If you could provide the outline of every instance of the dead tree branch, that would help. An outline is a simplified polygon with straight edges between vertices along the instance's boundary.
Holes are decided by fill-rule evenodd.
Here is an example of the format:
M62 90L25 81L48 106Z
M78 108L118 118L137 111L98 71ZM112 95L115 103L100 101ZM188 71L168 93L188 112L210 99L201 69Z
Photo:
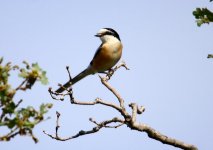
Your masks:
M60 127L59 123L60 113L56 112L57 117L56 126L56 131L55 136L54 136L50 134L45 131L43 131L44 133L45 134L52 138L53 139L61 141L65 141L76 138L80 136L81 136L94 133L98 132L101 128L105 127L106 128L117 128L124 124L124 120L122 120L118 118L116 118L116 117L110 120L102 121L104 122L97 123L94 119L90 118L89 121L95 124L97 126L94 127L90 130L82 130L80 131L76 134L72 136L65 138L63 138L59 137L58 132ZM112 123L120 123L119 125L115 126L110 126L107 124L111 124Z
M99 123L94 120L95 119L90 118L89 121L97 125L90 130L82 130L80 131L76 134L72 136L66 138L62 138L58 136L60 114L58 112L57 115L56 127L56 131L55 135L52 135L44 131L45 134L52 138L57 140L64 141L72 139L81 136L98 132L100 129L105 128L117 128L125 124L125 125L131 129L147 133L147 135L151 138L161 142L164 144L166 144L179 148L186 150L199 150L196 146L189 144L167 136L154 129L146 124L138 122L137 121L137 115L141 115L145 112L145 107L143 106L139 106L135 103L133 103L129 104L129 106L132 110L131 114L127 112L125 107L124 100L121 96L108 82L108 81L117 69L121 67L126 67L124 68L128 69L125 64L126 63L121 63L121 64L117 66L113 69L109 71L105 77L103 77L99 76L101 80L101 82L107 89L111 91L113 95L118 99L119 105L97 98L93 101L89 101L85 102L85 101L76 100L73 95L73 92L72 87L68 89L66 89L67 93L63 94L54 92L50 89L49 88L49 92L52 98L56 100L60 100L64 99L64 96L68 96L70 97L70 101L72 104L81 105L94 105L99 104L103 105L108 106L119 112L121 115L122 119L116 117L109 120L106 120ZM67 69L70 78L71 80L71 76L70 74L68 66ZM112 123L117 123L117 125L109 125ZM58 99L57 96L63 97Z

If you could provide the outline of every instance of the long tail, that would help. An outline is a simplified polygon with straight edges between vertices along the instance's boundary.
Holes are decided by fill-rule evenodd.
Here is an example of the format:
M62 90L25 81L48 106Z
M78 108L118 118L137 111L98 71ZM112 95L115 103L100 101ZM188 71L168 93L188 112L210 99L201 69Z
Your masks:
M67 88L70 87L70 86L75 84L77 82L89 75L92 74L91 70L88 68L86 69L73 78L71 81L69 81L62 86L64 87L61 87L54 92L61 93L66 89L63 88Z

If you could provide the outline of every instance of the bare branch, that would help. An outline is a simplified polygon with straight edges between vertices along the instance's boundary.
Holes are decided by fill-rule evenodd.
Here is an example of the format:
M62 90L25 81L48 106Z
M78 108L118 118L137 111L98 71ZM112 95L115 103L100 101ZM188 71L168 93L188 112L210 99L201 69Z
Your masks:
M16 91L25 89L27 87L22 87L27 81L27 79L26 79L15 89Z
M69 89L64 89L68 92L64 94L54 93L50 88L49 92L53 99L56 99L55 96L62 96L64 99L64 96L69 95L71 104L82 105L92 105L101 104L113 108L119 112L123 118L124 119L120 119L116 117L110 120L106 120L99 123L93 119L92 118L88 119L97 126L95 126L90 130L86 130L88 131L82 130L80 131L76 134L67 138L60 138L58 135L59 125L59 121L60 114L58 115L57 113L56 130L56 135L54 136L45 132L44 130L45 135L46 134L50 137L57 140L64 141L72 139L81 136L98 132L101 128L117 128L125 124L128 127L133 130L136 130L142 132L146 132L150 138L154 139L163 143L166 144L186 150L198 150L195 146L190 144L186 144L186 143L173 138L171 138L159 132L146 124L137 122L137 114L141 114L145 111L145 107L143 106L139 106L135 103L128 104L130 108L131 106L132 111L131 115L127 112L125 107L124 100L118 92L107 82L114 73L115 71L121 67L125 67L128 71L128 68L125 63L121 63L121 64L117 66L113 69L108 72L105 78L100 76L101 82L107 89L111 91L113 95L117 98L119 102L119 106L113 103L97 98L93 101L80 101L75 99L73 95L72 85ZM71 79L71 75L70 74L68 66L67 68L67 69L69 76L70 80ZM115 125L111 125L111 123L119 123Z
M186 150L198 150L194 145L188 144L185 143L176 139L172 138L169 137L157 131L151 127L143 123L140 123L136 122L136 117L138 109L138 107L136 103L132 103L129 105L132 109L132 118L131 122L128 127L129 127L134 130L136 130L142 132L146 132L150 138L154 139L163 143L164 144L172 145L172 146L180 148Z
M69 77L70 82L72 79L69 69L69 66L66 66L66 67Z
M65 96L70 95L70 92L64 93L65 94L61 93L58 93L53 91L51 87L49 87L48 92L49 92L51 97L53 98L51 99L63 101ZM58 98L54 96L59 96L59 98ZM61 85L60 83L59 85Z
M106 127L107 127L108 124L112 123L116 123L116 122L124 124L124 120L122 120L118 118L116 118L116 117L110 120L107 120L100 123L98 123L92 119L90 117L90 121L94 123L95 124L97 125L90 130L86 130L88 131L82 130L80 131L76 134L72 136L65 138L63 138L59 137L58 132L59 127L60 127L59 123L60 113L57 112L56 115L57 113L56 129L56 131L55 136L50 134L45 131L42 132L47 135L53 139L61 141L65 141L76 138L80 136L86 135L88 134L92 134L98 132L101 128Z
M128 105L132 108L132 115L131 124L134 124L136 122L137 110L137 104L136 103L132 103Z
M21 100L19 100L17 104L15 105L16 109L23 101L22 98Z
M112 70L117 71L117 69L122 68L120 67L124 67L126 70L130 70L127 66L125 62L123 60L119 65L115 66L116 67Z
M125 124L125 121L116 117L110 120L105 121L101 123L97 123L94 119L90 118L89 121L90 121L98 126L102 126L106 128L117 128ZM106 125L112 123L113 122L116 123L117 122L121 123L119 124L114 126L110 125Z
M109 72L101 72L104 73L106 74L105 80L107 81L110 80L110 79L119 68L123 67L127 70L130 70L126 65L124 61L122 61L122 62L113 68L109 70L107 71Z
M18 133L19 135L18 127L17 127L13 129L9 132L9 133L3 136L0 136L0 141L8 141L12 138L16 136Z
M117 98L120 104L120 107L124 109L124 100L123 99L117 91L113 88L112 88L105 78L103 78L100 76L99 76L103 85L105 85Z
M172 145L172 146L186 150L198 150L196 146L189 144L186 143L173 138L167 136L159 132L147 125L142 123L134 123L134 126L131 127L131 129L136 130L143 132L146 132L150 138L154 139L163 143L164 144Z
M59 121L60 113L56 111L57 120L56 121L56 137L58 138L59 137L58 134L58 129L60 128L59 123Z

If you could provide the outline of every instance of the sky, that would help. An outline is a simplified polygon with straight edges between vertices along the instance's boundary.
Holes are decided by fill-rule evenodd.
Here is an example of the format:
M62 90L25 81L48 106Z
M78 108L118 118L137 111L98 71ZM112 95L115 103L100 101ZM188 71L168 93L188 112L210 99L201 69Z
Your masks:
M158 141L148 138L147 134L131 130L125 126L115 129L104 129L95 134L85 136L65 142L56 141L43 134L43 130L53 134L55 130L56 111L61 112L60 129L60 137L67 137L75 134L81 130L91 129L94 125L87 120L91 117L100 122L121 115L114 110L104 106L83 106L71 105L68 98L62 102L52 100L47 91L48 87L57 88L57 84L66 82L68 77L65 67L70 66L71 74L74 76L87 67L101 41L95 35L102 27L109 27L115 29L120 35L123 45L123 54L121 60L125 61L130 70L119 69L109 82L124 98L126 107L129 112L128 103L135 102L147 108L144 114L138 117L138 121L147 124L166 135L195 145L201 150L213 148L213 121L210 116L213 112L213 85L213 59L207 59L207 55L213 52L212 34L213 35L212 24L197 27L192 11L198 7L207 7L213 11L213 6L206 0L195 1L191 0L186 1L180 0L148 1L142 0L126 1L116 0L100 1L96 0L86 1L80 0L76 1L70 0L13 0L9 1L0 0L0 56L4 57L5 62L10 61L14 64L21 65L23 60L33 63L38 62L41 67L46 70L50 85L42 86L37 82L32 91L18 93L15 98L17 101L23 97L24 101L20 107L31 105L38 108L41 103L54 103L53 107L47 115L52 118L40 124L34 130L35 135L39 138L39 143L35 144L29 137L22 137L18 136L9 142L0 142L0 148L6 150L16 149L20 146L22 150L34 150L48 148L52 150L85 149L121 149L125 150L138 149L177 150L177 148L163 144ZM117 103L116 98L101 84L97 75L87 77L74 86L74 95L77 100L91 101L98 97L108 101ZM10 82L14 87L20 83L21 79L12 77ZM0 133L6 132L6 128L0 128Z

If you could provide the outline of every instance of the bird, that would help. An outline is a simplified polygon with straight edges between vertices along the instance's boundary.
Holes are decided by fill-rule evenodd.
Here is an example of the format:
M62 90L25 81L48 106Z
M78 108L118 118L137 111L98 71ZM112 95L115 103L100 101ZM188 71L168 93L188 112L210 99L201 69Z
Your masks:
M88 67L80 73L55 91L55 92L60 93L61 93L74 84L89 75L90 75L98 73L103 73L112 69L113 65L114 67L120 59L122 55L122 52L123 46L119 35L114 29L110 28L101 28L95 36L100 38L101 42L102 42L96 51L93 58L90 63Z

